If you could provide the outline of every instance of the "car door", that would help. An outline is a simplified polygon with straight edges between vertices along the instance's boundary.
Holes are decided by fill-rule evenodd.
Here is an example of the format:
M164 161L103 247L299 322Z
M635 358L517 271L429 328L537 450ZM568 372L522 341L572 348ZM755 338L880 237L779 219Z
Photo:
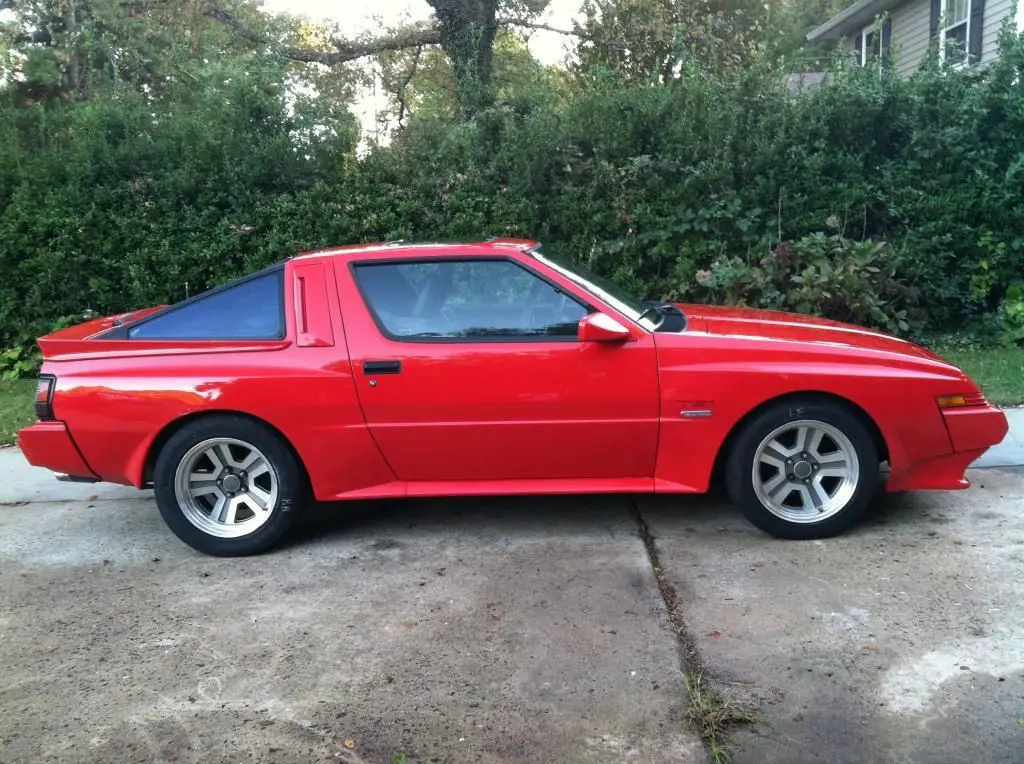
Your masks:
M580 342L576 335L579 319L596 309L575 289L510 257L397 258L393 257L350 263L348 279L340 279L349 349L357 378L357 390L370 431L396 475L403 481L446 481L653 478L658 432L658 378L653 337L637 328L634 341L616 343Z

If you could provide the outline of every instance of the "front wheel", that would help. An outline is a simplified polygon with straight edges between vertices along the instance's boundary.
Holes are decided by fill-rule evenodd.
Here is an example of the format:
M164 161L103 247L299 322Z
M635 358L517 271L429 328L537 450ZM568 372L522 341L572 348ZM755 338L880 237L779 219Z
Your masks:
M838 535L856 523L867 510L878 478L879 458L873 438L858 416L841 404L808 399L783 401L768 407L752 419L739 434L728 458L726 478L729 495L750 522L775 537L789 539L815 539Z
M260 553L270 548L291 528L307 499L307 482L301 466L289 447L275 432L260 423L240 416L216 415L188 423L170 438L158 456L154 474L154 491L159 510L168 527L183 541L201 552L219 556L240 556Z

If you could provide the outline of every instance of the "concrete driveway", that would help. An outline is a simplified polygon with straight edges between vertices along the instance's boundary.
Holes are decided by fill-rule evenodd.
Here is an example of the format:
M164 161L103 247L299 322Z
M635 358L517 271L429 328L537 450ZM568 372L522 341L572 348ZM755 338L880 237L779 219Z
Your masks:
M696 643L708 676L739 703L761 707L761 722L732 736L736 762L1019 762L1024 760L1024 610L1018 588L1024 579L1024 474L1010 470L976 471L971 492L880 497L871 519L842 539L805 543L777 542L752 529L731 509L713 500L604 497L393 502L318 508L286 549L258 558L223 560L195 554L166 531L149 496L122 488L57 484L7 449L0 462L0 761L547 762L702 762L708 757L687 721L681 645ZM682 640L672 630L664 596L667 587L680 595L672 616L686 625Z

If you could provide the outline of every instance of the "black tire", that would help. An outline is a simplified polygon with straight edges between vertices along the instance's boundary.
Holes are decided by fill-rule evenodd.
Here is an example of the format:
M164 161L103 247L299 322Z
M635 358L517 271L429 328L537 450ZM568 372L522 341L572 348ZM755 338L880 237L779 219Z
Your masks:
M269 550L293 527L309 498L308 480L303 467L287 443L269 427L244 416L224 414L206 416L186 424L169 439L157 457L154 473L154 493L160 513L169 528L184 542L198 551L215 556L241 556L258 554ZM230 538L222 537L202 529L187 515L196 511L179 501L176 485L179 464L199 446L215 439L228 439L250 445L258 450L270 468L270 473L276 480L276 497L266 519L252 531ZM251 511L254 518L257 512L243 508L238 511L241 516ZM199 502L213 502L212 498Z
M776 538L797 540L827 538L842 533L859 521L868 509L878 481L879 457L875 442L867 427L855 411L841 403L812 397L784 400L768 405L745 424L733 442L726 463L726 487L732 501L752 524ZM847 439L858 460L858 476L849 480L852 491L844 501L836 501L837 510L822 520L801 522L786 519L769 508L770 496L763 501L757 493L763 489L755 486L755 459L763 441L780 428L799 421L818 422L835 429ZM829 465L817 462L812 456L809 460L816 471ZM813 508L799 510L813 518ZM769 478L773 476L771 465L758 469L767 469ZM798 491L794 495L803 503L807 501ZM799 454L792 457L798 462L803 461ZM815 478L813 472L809 477L812 482ZM832 440L826 434L825 443Z

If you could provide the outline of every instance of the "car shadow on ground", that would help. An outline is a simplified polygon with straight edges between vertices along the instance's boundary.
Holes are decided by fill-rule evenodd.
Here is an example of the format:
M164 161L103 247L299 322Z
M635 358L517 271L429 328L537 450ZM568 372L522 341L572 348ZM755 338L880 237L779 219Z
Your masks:
M604 533L614 537L636 532L636 506L632 496L614 495L504 496L392 499L373 501L314 503L308 507L299 525L284 544L288 547L349 537L374 535L379 536L414 533L525 536L543 535L586 536Z
M382 535L413 532L498 533L506 536L547 534L572 536L608 532L611 536L638 535L638 518L648 511L664 522L677 523L690 533L744 532L770 539L748 523L722 490L717 488L704 495L567 495L426 498L320 503L313 503L283 546L292 547L355 535ZM881 529L915 524L936 513L926 493L888 494L881 479L867 514L848 534L870 534Z
M662 526L684 526L687 532L696 534L730 532L757 535L766 540L771 538L750 524L722 490L703 495L673 496L660 495L643 497L640 501L644 511L656 516ZM887 493L885 489L886 473L881 473L866 514L843 536L872 535L883 529L889 531L918 524L927 519L942 522L941 512L937 509L934 492Z

